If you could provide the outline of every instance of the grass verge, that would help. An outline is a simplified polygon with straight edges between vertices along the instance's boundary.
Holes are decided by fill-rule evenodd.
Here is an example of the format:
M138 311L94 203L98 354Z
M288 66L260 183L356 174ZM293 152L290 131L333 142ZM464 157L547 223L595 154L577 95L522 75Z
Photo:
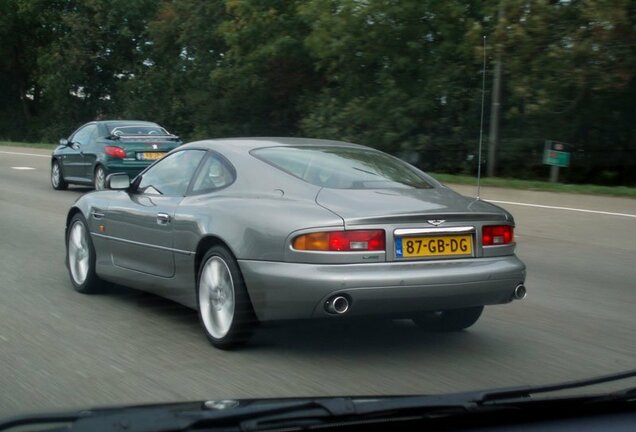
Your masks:
M34 148L49 149L53 150L57 145L58 144L42 143L32 143L16 142L4 141L0 141L0 146L6 146L21 147Z
M636 198L636 188L624 186L607 186L583 184L572 184L552 183L545 181L524 180L503 178L482 178L481 182L481 186L529 190L570 193L596 195L602 195L618 197ZM476 178L472 176L430 173L432 176L443 183L449 183L471 185L476 185Z

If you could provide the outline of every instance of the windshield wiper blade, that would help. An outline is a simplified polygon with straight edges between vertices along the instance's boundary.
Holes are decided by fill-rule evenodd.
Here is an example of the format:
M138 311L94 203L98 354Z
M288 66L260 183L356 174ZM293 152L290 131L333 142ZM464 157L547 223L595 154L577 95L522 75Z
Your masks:
M17 428L29 425L31 426L36 425L51 425L51 429L54 429L55 425L61 425L73 423L82 415L75 412L64 412L62 413L48 413L32 415L26 415L8 418L0 421L0 431L2 431Z
M636 378L636 369L626 371L602 376L585 379L562 382L563 383L534 386L525 386L515 387L479 392L475 393L481 397L477 398L479 402L487 402L529 397L533 395L544 393L549 393L566 390L593 386L601 384L625 380L625 379Z
M51 425L51 430L70 430L74 432L86 432L98 430L106 432L111 431L121 432L124 428L128 432L156 432L186 430L196 425L208 423L212 425L237 423L247 420L294 413L299 413L309 417L317 417L337 415L353 412L353 405L342 398L330 398L322 400L304 399L265 402L224 410L183 410L160 406L143 406L99 409L74 412L28 415L11 418L0 422L0 431L27 426L39 425L43 426ZM61 424L66 424L66 428L59 429Z
M557 384L538 386L528 386L451 394L437 395L353 398L337 398L308 401L307 405L287 410L265 413L261 416L243 416L242 421L230 413L223 420L238 419L242 430L249 431L256 431L263 428L281 428L287 426L314 425L327 422L354 422L372 419L403 416L450 416L459 415L469 412L477 412L483 409L505 409L522 406L519 404L537 401L530 398L531 395L585 387L628 379L636 377L636 369L619 373L587 379L564 382ZM592 398L577 396L562 399L582 402L631 399L635 397L636 390L632 388L619 392Z

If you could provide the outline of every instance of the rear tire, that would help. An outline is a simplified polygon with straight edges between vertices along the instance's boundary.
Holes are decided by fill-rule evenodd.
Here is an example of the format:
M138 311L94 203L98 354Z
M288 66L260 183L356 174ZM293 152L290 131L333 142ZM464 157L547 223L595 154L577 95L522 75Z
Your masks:
M94 175L94 188L96 191L100 191L105 189L105 184L106 174L104 168L100 165L99 165L95 168Z
M217 348L226 350L234 348L245 343L251 335L257 323L256 317L241 272L235 259L229 251L223 246L214 246L207 251L202 260L197 280L197 303L200 322L207 337L211 344Z
M461 331L475 324L483 313L484 306L449 310L435 312L425 313L412 318L415 324L420 328L431 331L448 332Z
M105 284L97 275L95 271L96 256L95 251L90 235L86 221L81 213L77 213L72 219L67 230L66 245L66 257L69 274L74 289L79 292L85 294L94 294L102 291Z
M54 160L51 165L51 181L52 187L56 190L66 190L68 187L68 183L64 180L60 164L57 160Z

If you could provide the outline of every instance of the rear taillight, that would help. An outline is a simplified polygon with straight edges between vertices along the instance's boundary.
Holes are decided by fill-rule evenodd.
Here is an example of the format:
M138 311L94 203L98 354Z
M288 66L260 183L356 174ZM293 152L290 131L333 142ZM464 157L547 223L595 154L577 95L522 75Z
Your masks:
M113 146L105 146L104 150L107 155L118 158L122 158L122 159L126 157L126 152L121 147Z
M492 226L484 226L482 229L482 246L492 246L509 244L513 242L514 238L514 227L509 225L496 225Z
M385 251L385 234L384 230L354 230L350 231L317 232L301 235L293 239L293 247L298 250L319 251Z

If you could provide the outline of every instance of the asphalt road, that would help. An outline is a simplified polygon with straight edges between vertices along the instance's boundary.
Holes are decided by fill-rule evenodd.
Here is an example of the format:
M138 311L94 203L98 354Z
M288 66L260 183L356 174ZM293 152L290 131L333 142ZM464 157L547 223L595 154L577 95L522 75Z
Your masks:
M160 298L121 288L103 295L86 296L73 292L64 265L63 227L66 210L86 189L53 192L49 179L49 151L0 147L0 416L55 409L144 402L259 397L365 394L403 394L448 392L524 384L539 384L615 372L636 366L636 216L636 200L494 189L481 190L484 199L622 213L615 215L504 204L517 219L518 255L527 263L529 296L522 302L487 308L481 320L471 330L455 334L426 334L407 321L368 321L345 324L301 323L262 326L248 346L239 352L221 352L208 345L193 311ZM462 187L462 193L473 194L473 188Z

